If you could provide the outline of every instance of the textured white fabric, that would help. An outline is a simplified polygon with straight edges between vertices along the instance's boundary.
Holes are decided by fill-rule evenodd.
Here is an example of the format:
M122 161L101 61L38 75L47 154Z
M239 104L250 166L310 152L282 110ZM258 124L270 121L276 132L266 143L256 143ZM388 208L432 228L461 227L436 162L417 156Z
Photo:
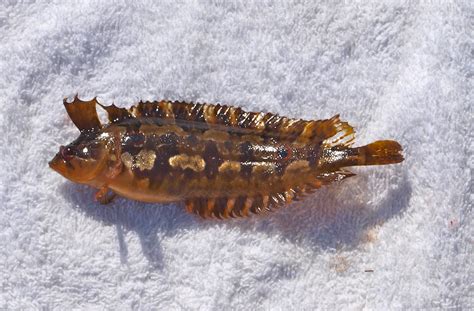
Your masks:
M472 212L473 122L472 95L473 55L472 2L416 1L377 3L350 2L194 1L6 1L0 3L0 150L1 154L0 183L0 309L40 308L201 309L384 309L473 307L473 221ZM358 146L379 139L396 139L404 145L406 160L400 165L354 169L358 176L319 191L302 202L264 217L223 222L205 221L185 212L182 205L144 204L121 199L106 207L93 203L94 190L65 180L46 165L60 146L74 140L78 133L66 114L61 100L78 92L85 100L97 95L102 102L127 106L139 100L168 99L233 104L255 111L266 111L309 119L326 118L338 113L356 127Z

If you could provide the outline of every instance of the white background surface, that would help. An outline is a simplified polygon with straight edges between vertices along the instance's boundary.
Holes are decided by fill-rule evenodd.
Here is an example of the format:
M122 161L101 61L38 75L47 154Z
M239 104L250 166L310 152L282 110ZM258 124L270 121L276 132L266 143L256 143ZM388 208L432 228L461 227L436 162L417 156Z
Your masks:
M473 221L472 212L473 120L472 97L473 53L473 2L417 1L388 2L384 4L312 1L291 3L227 1L171 1L158 4L153 1L31 1L6 1L0 4L0 180L0 308L109 308L236 309L383 309L473 307ZM181 205L144 204L120 199L106 208L93 202L93 190L67 181L46 166L60 145L72 141L78 134L62 106L62 98L77 93L85 100L97 95L102 102L127 106L139 100L166 99L235 104L254 111L267 111L309 119L327 118L337 113L356 127L359 145L378 139L396 139L404 145L406 160L402 165L356 169L358 176L318 192L304 201L266 217L223 222L205 221L185 213Z

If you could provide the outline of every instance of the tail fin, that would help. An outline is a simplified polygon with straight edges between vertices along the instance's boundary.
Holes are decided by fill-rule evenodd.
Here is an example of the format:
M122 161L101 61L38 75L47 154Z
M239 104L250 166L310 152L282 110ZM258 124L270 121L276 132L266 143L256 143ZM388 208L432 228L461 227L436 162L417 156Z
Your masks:
M326 151L321 158L319 163L321 168L332 171L345 167L356 166L392 164L402 162L404 159L402 153L401 155L402 147L398 142L390 140L380 140L382 141L377 141L362 147L348 148L344 146L336 146L326 150Z
M401 153L402 149L401 145L398 142L390 140L380 140L361 147L351 149L354 151L355 159L357 163L351 165L379 165L399 163L405 159Z

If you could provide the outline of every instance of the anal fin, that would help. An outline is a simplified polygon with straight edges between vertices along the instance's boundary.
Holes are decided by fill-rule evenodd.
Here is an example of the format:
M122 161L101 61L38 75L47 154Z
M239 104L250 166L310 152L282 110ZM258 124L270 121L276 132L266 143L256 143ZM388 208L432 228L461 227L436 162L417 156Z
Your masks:
M337 182L349 177L356 175L348 170L339 170L336 171L318 174L313 180L282 192L250 196L224 197L214 198L190 198L185 200L185 205L188 212L196 214L204 218L214 218L223 219L239 217L246 217L255 214L264 214L272 211L284 205L294 201L298 201L305 196L312 193L322 186L335 182Z
M317 176L317 181L323 185L327 185L332 183L341 181L349 177L355 176L356 174L350 171L342 169L341 169L334 171L330 172L322 173Z
M214 218L223 219L249 216L253 214L264 214L272 211L286 204L296 201L305 195L312 192L312 190L317 188L320 183L306 185L295 189L289 189L285 192L268 194L263 194L251 197L246 196L211 198L190 198L185 201L186 210L191 213L197 214L203 218Z

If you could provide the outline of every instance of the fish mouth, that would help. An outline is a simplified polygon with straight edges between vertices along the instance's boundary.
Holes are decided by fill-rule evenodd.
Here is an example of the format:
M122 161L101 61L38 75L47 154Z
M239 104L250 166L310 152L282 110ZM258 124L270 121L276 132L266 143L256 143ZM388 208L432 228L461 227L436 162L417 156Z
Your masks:
M61 173L60 170L63 170L62 167L70 166L70 161L73 157L70 153L70 149L64 146L60 146L59 151L54 157L52 160L48 162L49 167Z
M68 164L65 158L63 157L62 157L61 153L57 153L52 160L48 162L49 167L60 174L64 176L65 176L67 165Z

